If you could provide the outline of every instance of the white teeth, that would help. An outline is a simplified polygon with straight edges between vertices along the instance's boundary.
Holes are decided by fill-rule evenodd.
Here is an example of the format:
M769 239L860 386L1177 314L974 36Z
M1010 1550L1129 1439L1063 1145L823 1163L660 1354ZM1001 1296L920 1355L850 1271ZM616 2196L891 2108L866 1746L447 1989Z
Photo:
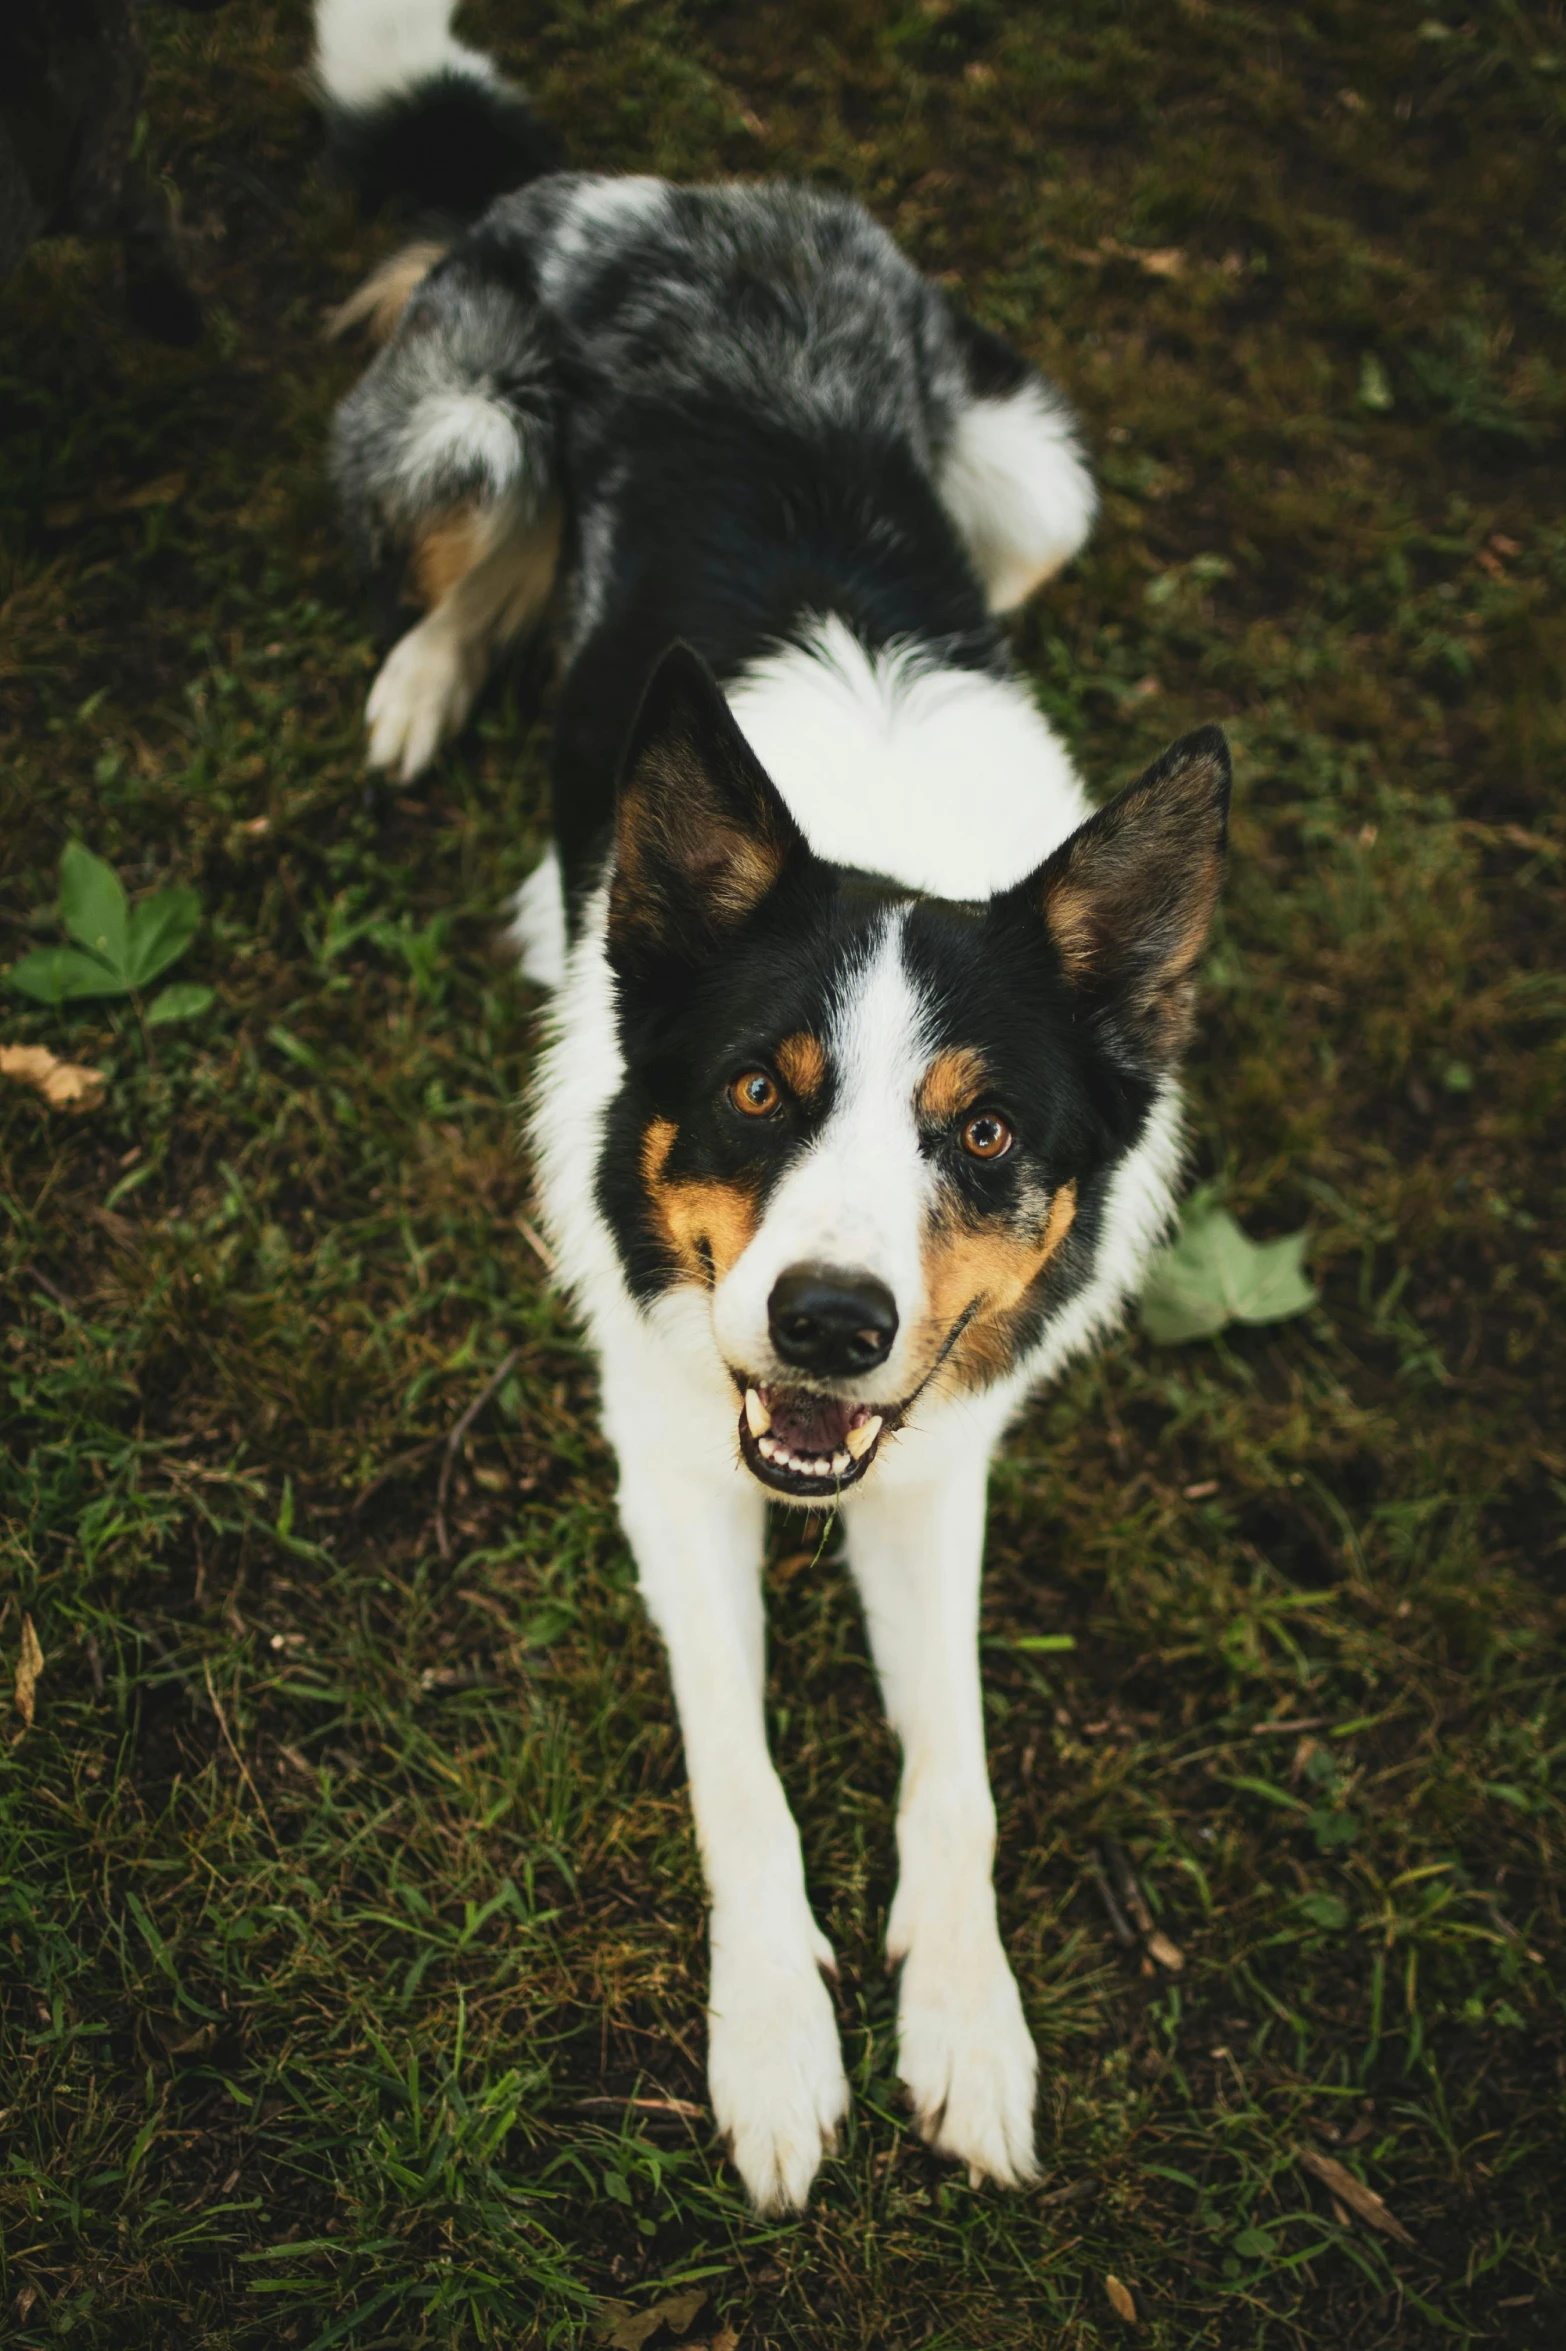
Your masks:
M767 1458L782 1461L787 1459L786 1450L774 1439L768 1436L758 1438L758 1450Z
M831 1473L841 1478L852 1466L852 1457L847 1450L840 1450L834 1453L831 1463Z
M874 1444L884 1423L880 1416L873 1416L858 1427L847 1431L845 1442L851 1455L857 1460L862 1459Z
M752 1436L758 1440L765 1436L772 1426L771 1418L755 1388L747 1388L744 1399L745 1417Z

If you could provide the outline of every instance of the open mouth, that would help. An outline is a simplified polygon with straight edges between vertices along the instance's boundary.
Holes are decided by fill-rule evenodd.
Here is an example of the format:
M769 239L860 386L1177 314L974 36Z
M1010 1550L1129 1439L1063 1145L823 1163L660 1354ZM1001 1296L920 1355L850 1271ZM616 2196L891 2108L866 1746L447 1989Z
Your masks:
M833 1499L864 1476L875 1457L882 1438L895 1423L895 1410L802 1389L752 1385L746 1387L738 1427L742 1457L753 1475L771 1490L795 1500Z

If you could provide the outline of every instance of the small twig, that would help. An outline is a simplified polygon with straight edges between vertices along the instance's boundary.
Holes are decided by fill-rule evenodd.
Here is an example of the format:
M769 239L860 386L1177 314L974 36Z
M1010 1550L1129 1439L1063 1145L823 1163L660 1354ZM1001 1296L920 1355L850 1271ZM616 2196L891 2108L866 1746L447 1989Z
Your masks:
M1154 1931L1154 1922L1126 1853L1116 1840L1104 1839L1100 1850L1107 1864L1124 1910L1141 1937L1145 1938Z
M521 1351L519 1346L508 1353L461 1416L445 1441L445 1452L438 1484L435 1517L437 1543L442 1561L450 1561L451 1549L445 1515L446 1503L451 1479L460 1447L471 1426L515 1366Z
M631 2112L665 2116L681 2121L698 2122L706 2119L706 2109L692 2102L669 2097L657 2098L636 2097L622 2098L601 2095L587 2097L572 2102L570 2112L586 2115L601 2112Z
M1097 2177L1089 2176L1067 2186L1051 2191L1033 2200L1035 2210L1068 2205L1090 2201L1100 2192L1102 2183Z
M357 1515L374 1495L401 1471L422 1460L443 1442L438 1437L421 1442L390 1461L357 1496L350 1507L350 1515Z
M1125 1949L1135 1949L1138 1944L1138 1936L1126 1917L1102 1868L1095 1865L1092 1875L1116 1939Z
M278 1847L278 1840L266 1808L249 1770L232 1736L216 1691L209 1660L203 1659L203 1668L208 1696L222 1736L245 1784L249 1789L275 1848Z
M1250 1732L1241 1735L1253 1737L1305 1732L1330 1726L1333 1721L1331 1717L1320 1716L1311 1718L1272 1720L1251 1726Z
M21 1269L56 1303L71 1312L76 1312L76 1301L38 1267L29 1264Z
M518 1214L515 1220L519 1230L549 1275L554 1276L558 1269L556 1257L535 1227L526 1217Z
M1151 1962L1170 1973L1178 1973L1184 1968L1184 1957L1171 1938L1157 1926L1136 1875L1122 1845L1108 1837L1100 1842L1099 1853L1113 1879L1124 1917L1133 1931L1132 1940L1142 1948L1144 1973L1152 1973ZM1109 1902L1107 1883L1101 1878L1099 1888Z

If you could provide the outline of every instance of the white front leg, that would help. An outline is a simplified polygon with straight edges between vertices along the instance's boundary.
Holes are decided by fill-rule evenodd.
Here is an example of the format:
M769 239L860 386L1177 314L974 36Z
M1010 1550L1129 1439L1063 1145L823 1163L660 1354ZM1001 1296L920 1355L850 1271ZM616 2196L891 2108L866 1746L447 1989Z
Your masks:
M709 2086L716 2119L753 2200L763 2212L801 2206L846 2108L848 2095L832 2004L821 1975L834 1958L809 1909L797 1830L768 1752L764 1716L765 1637L761 1585L765 1508L763 1495L734 1463L730 1412L688 1388L667 1360L653 1349L633 1363L606 1352L604 1421L621 1463L620 1510L648 1609L666 1642L685 1751L693 1810L710 1902Z
M888 1928L888 1960L902 1962L898 2066L922 2134L935 2148L968 2163L971 2175L1014 2185L1036 2176L1033 2125L1038 2060L998 1932L992 1874L996 1821L986 1767L978 1652L978 1609L986 1498L989 1433L973 1431L932 1458L928 1478L894 1456L845 1506L851 1567L861 1594L884 1702L905 1754L897 1824L899 1880Z

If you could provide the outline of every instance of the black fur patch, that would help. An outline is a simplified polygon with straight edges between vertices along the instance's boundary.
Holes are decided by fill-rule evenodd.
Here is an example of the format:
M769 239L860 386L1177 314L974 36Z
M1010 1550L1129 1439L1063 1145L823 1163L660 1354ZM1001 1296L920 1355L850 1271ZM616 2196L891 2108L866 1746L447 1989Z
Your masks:
M406 96L362 112L330 107L326 115L330 148L371 208L397 199L417 210L466 221L474 218L498 196L559 168L564 157L558 137L538 120L525 96L514 87L450 71L431 76Z
M569 889L595 874L606 838L616 769L644 683L673 636L694 645L720 679L731 679L824 613L838 614L871 651L913 638L955 666L1006 674L1010 661L973 569L931 484L895 442L861 435L811 436L713 400L693 414L691 404L626 401L615 415L615 444L637 449L638 463L616 502L617 534L627 558L563 685L554 738L555 826Z

